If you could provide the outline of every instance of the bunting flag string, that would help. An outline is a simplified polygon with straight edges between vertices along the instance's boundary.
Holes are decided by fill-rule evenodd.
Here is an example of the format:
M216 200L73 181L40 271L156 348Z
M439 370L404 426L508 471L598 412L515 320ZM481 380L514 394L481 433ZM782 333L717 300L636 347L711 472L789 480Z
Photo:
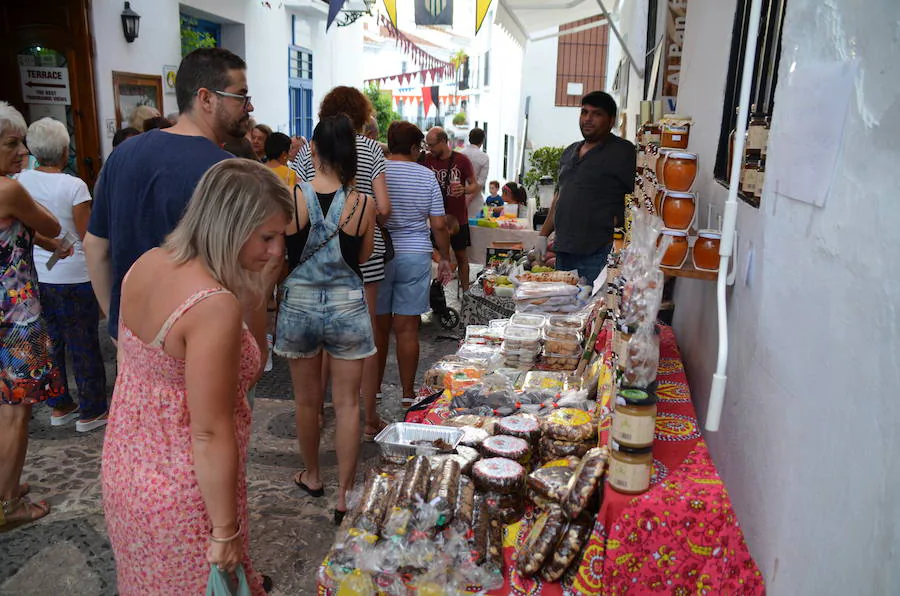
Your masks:
M364 84L387 84L388 81L393 82L398 82L402 84L409 84L412 80L417 79L424 85L428 79L436 83L446 75L443 67L440 66L409 73L405 73L383 77L378 77L364 80Z
M395 39L395 44L403 49L404 52L412 57L413 61L425 70L438 70L443 78L455 78L457 67L450 62L446 62L435 57L429 54L423 50L396 28L391 20L383 15L379 16L379 24L385 28L390 36Z

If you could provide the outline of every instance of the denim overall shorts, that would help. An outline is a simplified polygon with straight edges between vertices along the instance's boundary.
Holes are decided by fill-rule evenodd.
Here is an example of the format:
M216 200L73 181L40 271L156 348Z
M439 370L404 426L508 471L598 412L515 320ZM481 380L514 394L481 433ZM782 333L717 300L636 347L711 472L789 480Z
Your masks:
M331 357L347 360L363 359L376 353L371 322L366 301L363 282L342 256L339 237L335 232L340 225L347 194L344 188L338 190L327 214L323 214L317 195L309 183L303 182L300 186L305 200L310 222L310 233L301 257L301 264L297 265L282 285L282 294L277 319L275 353L288 359L316 357L323 348ZM326 245L304 262L311 252L334 233Z

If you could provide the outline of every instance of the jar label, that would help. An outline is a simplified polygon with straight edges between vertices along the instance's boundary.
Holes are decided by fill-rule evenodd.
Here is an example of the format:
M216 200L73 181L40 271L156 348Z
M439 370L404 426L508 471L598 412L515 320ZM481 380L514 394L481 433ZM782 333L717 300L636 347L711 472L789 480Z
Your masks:
M610 458L609 471L609 482L611 486L622 491L633 492L641 492L646 490L650 487L651 470L652 466L649 464L633 464L621 462L614 456Z
M762 151L767 144L768 130L765 126L752 126L748 128L747 143L747 149L751 150Z
M636 416L628 413L621 409L617 409L612 422L612 436L618 442L637 447L644 446L652 444L655 432L655 416ZM616 404L623 405L620 401Z
M671 137L672 141L680 141L682 135L678 134L672 134Z

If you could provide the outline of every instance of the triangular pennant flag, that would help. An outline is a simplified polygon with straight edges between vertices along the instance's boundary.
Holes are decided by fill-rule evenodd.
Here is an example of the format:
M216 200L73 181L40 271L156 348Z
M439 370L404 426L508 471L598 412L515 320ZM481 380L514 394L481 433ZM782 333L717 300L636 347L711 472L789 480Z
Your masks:
M439 86L422 87L422 96L424 103L424 115L427 115L430 109L431 105L435 106L437 111L439 111L440 100L439 99Z
M327 20L326 31L329 29L338 14L341 10L346 0L329 0L329 8Z
M491 0L476 0L476 9L475 32L477 36L477 34L481 28L488 11L491 4Z
M391 23L395 27L397 27L397 4L396 0L384 0L384 5Z

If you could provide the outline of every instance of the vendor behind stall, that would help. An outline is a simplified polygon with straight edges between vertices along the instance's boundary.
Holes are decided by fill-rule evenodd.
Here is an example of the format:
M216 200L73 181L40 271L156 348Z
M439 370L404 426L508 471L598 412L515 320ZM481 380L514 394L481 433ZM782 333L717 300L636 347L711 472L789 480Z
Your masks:
M618 112L616 103L610 95L601 91L595 91L583 96L579 124L584 140L573 144L566 148L560 161L559 177L554 201L540 233L545 238L555 231L556 266L558 270L577 270L580 275L592 283L603 269L612 246L614 228L624 223L624 195L633 191L636 166L636 152L631 143L610 133Z

